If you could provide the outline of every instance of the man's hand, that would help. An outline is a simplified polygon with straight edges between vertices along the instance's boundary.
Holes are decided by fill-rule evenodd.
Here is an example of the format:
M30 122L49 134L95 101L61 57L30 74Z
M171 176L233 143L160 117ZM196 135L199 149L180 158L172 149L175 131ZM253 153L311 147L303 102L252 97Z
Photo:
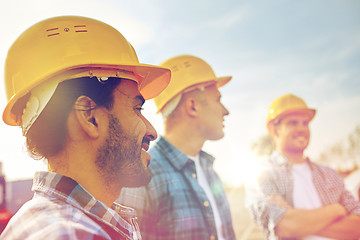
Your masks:
M326 205L320 208L314 209L298 209L294 208L287 203L281 196L277 194L273 194L267 198L269 202L279 207L283 208L287 210L275 228L276 234L281 237L292 238L300 238L311 235L318 235L322 229L326 227L330 224L334 223L345 217L347 214L345 207L338 203Z
M337 212L338 216L337 220L338 220L348 215L347 211L344 206L338 203L333 203L335 204L331 204L332 208L331 212L332 211L333 211Z

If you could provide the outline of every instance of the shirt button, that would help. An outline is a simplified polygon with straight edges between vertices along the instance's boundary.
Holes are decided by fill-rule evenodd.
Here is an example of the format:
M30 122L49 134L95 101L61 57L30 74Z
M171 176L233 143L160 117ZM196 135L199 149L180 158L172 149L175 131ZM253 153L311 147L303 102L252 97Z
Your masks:
M196 178L196 174L194 172L192 175L193 178Z
M206 207L210 206L209 205L209 202L208 201L204 201L203 205Z
M210 240L215 240L216 239L214 235L211 235L210 238Z

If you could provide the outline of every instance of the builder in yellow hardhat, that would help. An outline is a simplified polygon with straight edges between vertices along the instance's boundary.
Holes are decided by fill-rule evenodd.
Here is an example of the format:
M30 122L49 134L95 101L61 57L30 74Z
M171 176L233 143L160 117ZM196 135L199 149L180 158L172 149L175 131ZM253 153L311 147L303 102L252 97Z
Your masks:
M119 200L120 203L128 204L136 209L138 213L140 228L145 239L174 239L178 240L201 239L235 239L229 207L222 184L212 166L214 158L201 150L206 140L215 140L220 139L224 136L223 127L224 116L230 114L221 102L221 95L218 89L230 81L232 77L216 77L211 67L203 60L194 56L184 55L172 58L162 63L162 67L170 68L172 73L172 80L168 87L154 100L158 110L163 115L165 128L164 134L149 152L152 157L152 162L149 168L153 176L150 184L143 188L133 189L126 188L122 190Z
M142 106L145 100L155 97L167 86L170 79L170 69L140 64L130 43L116 30L103 22L83 17L66 16L48 19L34 25L24 32L9 49L5 69L5 80L8 102L3 114L3 121L10 125L21 126L30 154L38 158L47 159L48 171L35 173L33 189L35 193L34 198L24 205L12 219L0 238L7 239L139 239L140 237L134 215L135 210L112 203L118 196L122 187L136 187L149 183L151 176L147 168L151 156L147 153L149 143L157 138L157 132L141 113Z
M267 239L301 239L358 239L360 235L360 205L345 188L341 177L332 169L313 163L303 154L309 143L310 135L309 124L315 114L315 109L309 108L301 98L291 94L287 94L274 100L269 109L266 124L275 146L275 151L268 160L268 168L263 172L258 180L257 185L248 192L248 202L251 215L264 230Z

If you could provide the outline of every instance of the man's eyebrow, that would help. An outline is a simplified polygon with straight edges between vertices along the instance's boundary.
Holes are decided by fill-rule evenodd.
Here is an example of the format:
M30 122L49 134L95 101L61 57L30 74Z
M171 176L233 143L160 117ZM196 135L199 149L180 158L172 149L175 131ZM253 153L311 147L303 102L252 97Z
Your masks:
M145 100L142 95L138 95L134 98L136 102L137 101L140 101L142 106L145 102Z

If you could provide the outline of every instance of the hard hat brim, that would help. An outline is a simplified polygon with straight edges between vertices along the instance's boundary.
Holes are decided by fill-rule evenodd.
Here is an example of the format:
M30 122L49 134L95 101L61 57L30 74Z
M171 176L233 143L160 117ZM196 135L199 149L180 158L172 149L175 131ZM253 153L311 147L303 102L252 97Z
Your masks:
M269 125L275 122L280 120L286 116L294 113L298 113L306 115L310 116L309 117L309 121L312 121L316 113L316 109L308 108L303 108L299 109L290 109L285 111L277 116L276 117L276 118L269 120L267 124L267 127L269 127Z
M137 82L139 90L145 100L151 99L157 96L166 88L170 81L171 75L171 71L166 68L153 65L143 64L140 63L136 65L115 65L93 64L78 66L74 66L68 69L64 69L49 76L44 76L33 86L31 86L27 89L31 89L48 80L57 75L62 74L67 71L79 68L87 68L89 69L99 67L105 68L109 68L128 71L133 72L142 77L143 80L140 82L130 79ZM2 118L5 123L9 125L16 126L20 126L21 122L20 118L13 113L12 110L16 102L22 97L30 92L26 89L22 90L24 91L20 91L11 97L3 112ZM67 79L62 80L70 80L71 78Z
M218 88L225 86L232 78L232 76L223 76L225 77L220 77L216 78L217 83L216 84Z
M167 101L167 103L162 106L157 112L158 113L162 112L165 107L167 104L168 103L178 95L183 93L190 89L193 89L197 87L204 86L204 85L206 86L214 84L216 84L217 88L220 88L226 85L232 78L232 76L226 76L222 77L217 77L217 78L202 82L192 85L178 92Z

